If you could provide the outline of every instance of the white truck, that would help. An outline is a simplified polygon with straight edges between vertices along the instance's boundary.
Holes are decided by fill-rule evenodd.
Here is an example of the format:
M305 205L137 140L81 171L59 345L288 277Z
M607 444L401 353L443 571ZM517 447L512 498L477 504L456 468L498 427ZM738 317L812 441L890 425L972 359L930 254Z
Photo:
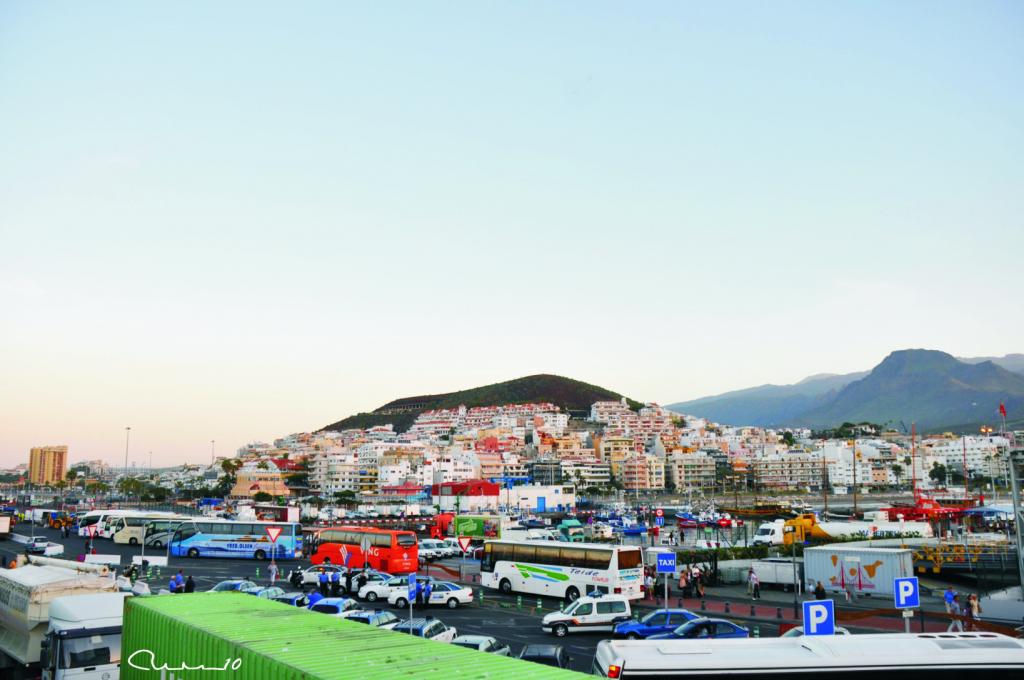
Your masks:
M114 680L118 675L119 637L115 643L109 632L84 633L112 628L110 612L117 607L93 601L80 605L75 603L76 598L103 595L123 600L124 595L117 592L117 584L106 566L30 556L30 564L13 569L0 569L0 677L9 680L40 677L41 672L48 680L95 679ZM73 630L83 633L72 638L79 642L64 644L60 642L61 630L65 638L71 638ZM104 651L110 661L103 664Z

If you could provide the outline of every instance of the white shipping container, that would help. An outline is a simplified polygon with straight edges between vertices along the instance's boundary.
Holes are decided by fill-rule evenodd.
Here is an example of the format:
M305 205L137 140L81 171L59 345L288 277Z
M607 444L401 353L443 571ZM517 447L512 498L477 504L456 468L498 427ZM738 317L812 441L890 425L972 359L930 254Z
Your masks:
M849 591L856 594L890 596L894 593L894 579L914 576L912 551L907 549L845 547L837 545L804 549L804 567L806 578L806 591L811 592L820 580L828 592L838 592Z

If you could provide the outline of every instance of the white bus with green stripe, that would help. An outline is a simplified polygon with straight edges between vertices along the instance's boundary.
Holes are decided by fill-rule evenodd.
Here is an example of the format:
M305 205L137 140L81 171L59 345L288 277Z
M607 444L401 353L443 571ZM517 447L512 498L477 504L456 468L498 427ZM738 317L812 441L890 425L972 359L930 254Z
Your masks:
M595 591L611 594L619 594L631 599L642 598L643 568L641 549L636 546L611 546L604 544L569 543L535 540L493 540L485 542L481 565L481 584L485 587L497 589L504 593L518 593L550 596L572 600Z

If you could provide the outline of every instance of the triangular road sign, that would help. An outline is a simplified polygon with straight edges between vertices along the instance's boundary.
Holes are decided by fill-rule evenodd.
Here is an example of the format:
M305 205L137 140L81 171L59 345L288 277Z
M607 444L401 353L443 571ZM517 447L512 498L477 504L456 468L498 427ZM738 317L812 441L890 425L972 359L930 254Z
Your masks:
M282 532L284 527L276 526L267 526L265 530L272 543L275 542Z

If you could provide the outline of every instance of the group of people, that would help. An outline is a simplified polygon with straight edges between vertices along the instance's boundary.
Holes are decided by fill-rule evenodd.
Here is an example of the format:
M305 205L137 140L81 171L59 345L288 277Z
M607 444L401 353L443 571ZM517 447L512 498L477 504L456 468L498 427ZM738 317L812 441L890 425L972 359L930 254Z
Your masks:
M337 597L341 595L341 591L342 575L337 571L322 571L318 577L318 589L320 594L325 597L329 596L333 597ZM361 570L357 575L351 569L346 571L344 576L345 588L345 593L358 593L368 581L365 570ZM355 583L355 588L353 588L353 580Z
M688 565L681 569L678 580L678 596L685 598L690 598L694 597L705 598L705 585L707 578L706 572L699 565ZM655 586L655 573L652 567L646 567L645 572L644 586L645 598L656 599Z
M195 583L191 574L186 579L183 574L183 570L179 569L177 573L170 578L168 589L172 594L187 593L191 593L195 591Z
M951 615L951 621L946 632L970 630L976 630L975 622L980 621L982 610L978 596L972 593L967 596L966 601L961 601L960 594L955 591L952 586L948 586L943 596L946 613Z

